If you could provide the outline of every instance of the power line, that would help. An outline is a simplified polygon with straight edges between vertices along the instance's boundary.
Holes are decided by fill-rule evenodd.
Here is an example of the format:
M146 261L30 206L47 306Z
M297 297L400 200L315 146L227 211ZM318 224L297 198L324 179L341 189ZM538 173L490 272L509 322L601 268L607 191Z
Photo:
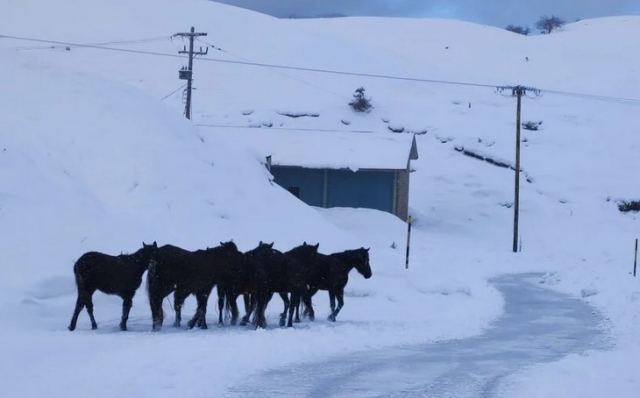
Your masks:
M579 98L592 99L606 101L611 101L625 103L640 103L640 99L636 98L615 97L596 94L582 93L578 93L574 92L557 90L547 89L541 88L543 89L538 89L542 92L554 95L569 96Z
M171 36L159 36L147 38L135 39L128 40L110 41L105 42L85 43L85 45L93 45L100 46L116 44L136 44L154 42L158 41L171 39ZM41 50L52 49L69 46L65 44L61 44L61 45L41 46L19 47L14 49L19 51L26 50Z
M199 60L203 61L251 66L300 71L331 74L338 75L355 76L417 82L475 87L494 88L500 85L431 79L380 74L343 71L327 69L294 66L247 61L200 57ZM158 56L174 58L187 58L182 56L174 54L151 51L128 49L91 44L76 43L8 35L0 34L0 38L5 38L17 40L37 42L87 48L154 56Z
M345 71L317 68L255 62L201 57L201 61L231 64L289 70L349 76L353 76L402 81L407 81L432 84L487 88L497 88L505 85L446 80L412 77L382 74ZM186 57L174 54L151 51L128 49L99 45L67 42L0 34L0 38L44 43L96 49L135 54L185 59ZM551 94L579 97L607 101L622 102L640 105L640 98L630 98L600 95L598 94L584 93L547 89L540 89L540 91Z
M307 81L298 77L295 77L282 71L274 70L271 68L263 68L276 75L282 76L288 79L293 80L313 88L330 94L335 96L339 98L344 98L344 95L340 94L321 86ZM200 38L197 39L197 40L218 51L222 52L242 61L250 62L254 62L252 60L216 46Z
M76 47L87 48L120 52L144 55L158 56L176 58L186 58L186 57L174 54L164 53L152 51L118 48L95 44L91 44L68 42L24 37L0 34L0 38L4 38L16 40L36 42L69 46Z
M161 96L161 100L163 100L171 96L177 92L181 89L182 89L188 84L186 83L183 84L162 97Z

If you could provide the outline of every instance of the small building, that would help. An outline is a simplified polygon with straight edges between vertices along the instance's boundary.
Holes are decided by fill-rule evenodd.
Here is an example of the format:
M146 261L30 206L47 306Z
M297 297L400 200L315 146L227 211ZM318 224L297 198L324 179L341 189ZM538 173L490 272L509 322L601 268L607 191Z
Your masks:
M388 212L396 215L403 220L408 218L411 160L419 158L414 135L407 134L295 131L279 131L264 129L257 131L233 132L264 157L275 182L309 205L326 208L338 207L370 208Z

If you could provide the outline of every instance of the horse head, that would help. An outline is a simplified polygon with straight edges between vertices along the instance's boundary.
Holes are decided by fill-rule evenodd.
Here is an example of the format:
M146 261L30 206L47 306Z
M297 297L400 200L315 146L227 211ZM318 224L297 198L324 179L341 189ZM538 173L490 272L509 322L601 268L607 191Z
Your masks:
M300 256L306 259L311 259L316 257L318 253L319 243L315 245L306 244L306 240L303 244L291 250L290 253Z
M140 249L133 255L136 263L143 266L145 268L147 268L151 262L155 260L155 256L158 248L156 240L151 244L146 244L142 241L142 248Z
M238 250L237 245L232 241L234 240L231 240L227 242L220 242L220 244L219 248L220 248L226 252L237 252Z
M369 279L372 275L372 271L370 266L369 257L369 252L370 248L361 248L354 251L354 263L355 267L360 274L362 274L365 279Z

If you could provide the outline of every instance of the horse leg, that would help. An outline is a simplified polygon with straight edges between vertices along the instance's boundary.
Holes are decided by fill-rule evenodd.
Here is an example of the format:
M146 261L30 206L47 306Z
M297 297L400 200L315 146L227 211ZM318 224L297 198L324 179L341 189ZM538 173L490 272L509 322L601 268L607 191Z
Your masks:
M242 318L241 321L241 325L246 325L250 320L251 313L253 312L253 308L251 296L249 293L243 293L243 301L245 310L245 314Z
M85 306L83 298L83 293L79 292L78 293L75 307L68 329L71 331L75 330L79 314L84 307Z
M200 308L200 303L198 303L198 306L194 315L188 322L187 325L189 329L193 329L197 322L198 323L199 323L200 315L201 317Z
M285 322L287 313L290 307L290 301L287 293L279 293L284 305L284 310L280 315L280 327L285 326Z
M197 308L195 313L191 320L188 323L189 330L195 327L196 325L200 326L201 324L201 320L203 316L203 307L202 302L203 304L203 298L201 293L197 293L196 296L197 304Z
M218 325L220 326L224 325L223 318L224 305L225 299L226 294L227 296L226 290L219 285L217 286L218 304L218 314L219 312L218 321Z
M338 314L342 308L344 304L343 295L343 290L341 289L335 293L338 303L338 305L336 309L332 314L332 321L335 321Z
M133 293L129 292L124 295L123 298L122 316L120 324L120 328L123 332L127 330L127 323L129 315L132 305L132 299L135 293L135 290Z
M251 300L255 302L254 307L255 305L254 312L254 320L255 328L264 328L262 318L262 312L264 304L265 299L263 295L259 294L254 294Z
M305 309L303 315L304 317L304 315L308 316L308 317L310 321L314 321L315 319L315 315L312 304L312 295L314 294L309 294L303 298L304 300Z
M329 314L328 320L335 322L335 314L334 316L336 306L335 301L336 297L333 291L331 290L329 290L330 305L331 311L330 316Z
M159 295L149 293L149 300L152 316L152 331L158 331L161 329L163 322L163 317L164 315L162 309L162 301L163 297Z
M230 324L232 325L236 325L238 320L239 314L239 312L237 304L237 296L238 296L234 291L233 293L229 293L227 296L227 302L231 310L231 319Z
M273 293L258 293L257 296L255 316L256 324L256 328L266 328L266 318L265 313L267 305L271 298Z
M299 312L300 314L300 306L302 305L303 301L304 300L299 300L298 305L295 306L295 314L294 321L295 323L299 323L301 322Z
M206 315L207 305L209 293L202 293L197 296L198 304L198 305L200 309L200 316L198 322L198 326L202 329L208 329L208 326L206 322Z
M177 328L181 327L181 311L185 301L188 296L188 292L181 290L176 290L174 293L174 304L175 318L173 326Z
M90 291L85 294L85 305L91 321L92 329L93 330L97 329L97 325L93 312L93 307L92 296L94 292L95 291Z
M295 310L298 306L300 302L300 293L296 292L292 292L291 295L291 302L289 308L289 315L287 325L287 327L292 327L293 325L293 317Z

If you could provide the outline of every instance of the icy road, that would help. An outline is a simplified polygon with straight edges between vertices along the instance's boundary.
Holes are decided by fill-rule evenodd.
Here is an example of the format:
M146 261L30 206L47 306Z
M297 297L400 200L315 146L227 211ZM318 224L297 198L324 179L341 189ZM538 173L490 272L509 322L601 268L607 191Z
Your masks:
M300 396L313 397L492 397L496 395L499 384L505 377L526 366L557 360L570 353L579 353L592 349L605 349L608 344L599 314L585 302L551 290L540 284L540 274L518 274L497 277L491 281L505 297L504 314L483 334L474 338L372 351L335 358L327 361L301 364L285 368L275 369L249 378L247 383L233 388L226 395L230 397L263 396L284 397Z

